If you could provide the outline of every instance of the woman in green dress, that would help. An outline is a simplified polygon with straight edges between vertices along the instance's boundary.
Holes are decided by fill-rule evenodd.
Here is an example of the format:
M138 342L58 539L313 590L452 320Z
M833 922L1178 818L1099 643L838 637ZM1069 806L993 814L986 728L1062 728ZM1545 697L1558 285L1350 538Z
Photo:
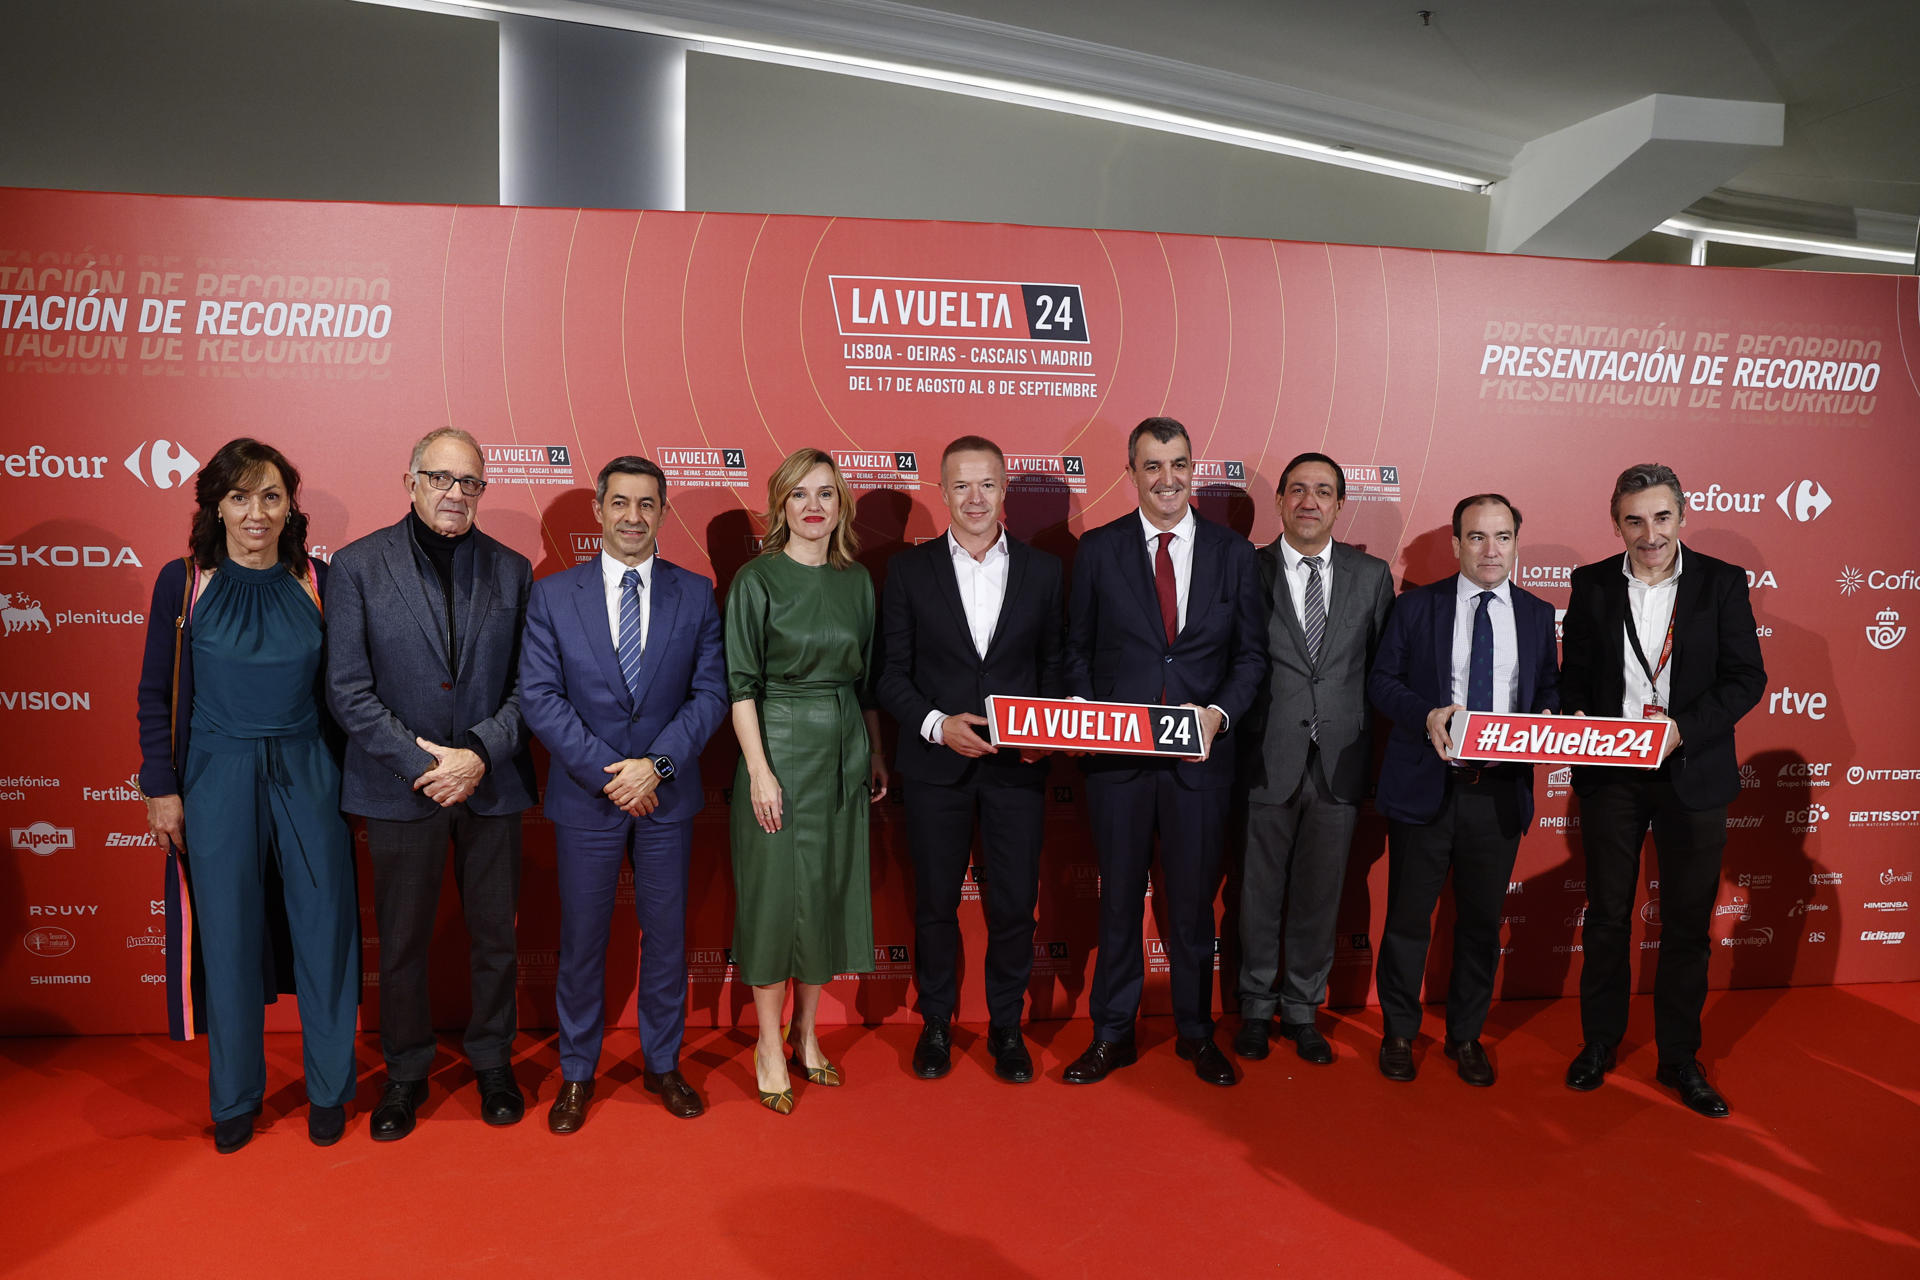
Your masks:
M780 1115L793 1110L790 1067L815 1084L838 1086L841 1075L821 1049L814 1028L821 987L840 973L871 972L873 963L867 808L886 794L888 776L881 752L877 715L868 700L875 615L873 584L855 556L852 495L829 453L805 448L790 455L771 477L764 551L741 570L728 591L726 645L733 727L741 747L731 818L732 861L736 890L734 953L739 979L752 986L759 1029L754 1066L760 1102ZM780 1023L789 979L794 987L791 1060Z

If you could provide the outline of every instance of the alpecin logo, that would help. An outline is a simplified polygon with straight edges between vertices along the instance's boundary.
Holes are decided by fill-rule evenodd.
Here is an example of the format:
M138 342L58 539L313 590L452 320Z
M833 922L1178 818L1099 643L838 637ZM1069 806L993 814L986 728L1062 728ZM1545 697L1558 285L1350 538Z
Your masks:
M1906 626L1900 623L1900 615L1896 610L1886 609L1877 614L1875 622L1866 626L1865 635L1870 645L1877 650L1884 651L1893 649L1903 641L1907 632Z
M10 828L10 847L16 850L30 852L38 856L46 857L62 850L70 850L75 848L74 828L58 827L44 821L37 821L25 827Z

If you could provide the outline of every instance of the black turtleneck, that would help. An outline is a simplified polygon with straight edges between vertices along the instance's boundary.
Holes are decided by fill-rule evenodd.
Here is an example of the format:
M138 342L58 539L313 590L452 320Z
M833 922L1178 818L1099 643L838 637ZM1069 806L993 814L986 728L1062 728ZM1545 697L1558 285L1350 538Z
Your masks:
M409 509L409 524L416 544L428 558L448 597L448 604L451 609L453 559L458 547L472 536L475 527L470 525L464 533L451 536L442 534L421 520L416 510Z

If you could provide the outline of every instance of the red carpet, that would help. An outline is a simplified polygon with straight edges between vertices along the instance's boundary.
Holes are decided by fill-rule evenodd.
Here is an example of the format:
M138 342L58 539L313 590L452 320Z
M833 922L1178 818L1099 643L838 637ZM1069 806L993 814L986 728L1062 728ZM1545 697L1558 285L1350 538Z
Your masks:
M1597 1094L1573 1095L1559 1081L1579 1034L1575 1001L1498 1003L1488 1037L1502 1077L1492 1090L1468 1089L1431 1042L1420 1041L1421 1079L1397 1086L1376 1074L1377 1011L1339 1015L1330 1029L1340 1061L1311 1069L1282 1044L1231 1090L1203 1086L1173 1054L1166 1021L1147 1023L1142 1063L1089 1088L1060 1084L1059 1068L1085 1045L1086 1022L1039 1026L1041 1081L1016 1088L991 1077L981 1028L962 1031L954 1074L933 1084L908 1075L913 1028L834 1028L823 1039L850 1082L839 1091L801 1085L795 1114L777 1118L754 1104L747 1036L699 1032L683 1065L711 1109L695 1122L673 1120L638 1085L634 1031L609 1034L610 1068L582 1133L556 1139L543 1126L558 1075L552 1038L526 1039L517 1074L535 1098L517 1129L481 1125L467 1069L450 1065L437 1077L419 1129L399 1144L373 1145L356 1113L341 1144L322 1151L307 1143L296 1036L272 1036L267 1126L241 1154L216 1156L205 1119L204 1046L128 1037L0 1040L6 1120L0 1154L0 1268L24 1276L766 1276L792 1280L892 1276L1792 1276L1816 1279L1920 1275L1920 984L1715 993L1708 1008L1709 1073L1736 1111L1727 1122L1696 1118L1653 1084L1649 1002L1636 1001L1630 1055ZM362 1104L371 1104L382 1078L375 1041L362 1041Z

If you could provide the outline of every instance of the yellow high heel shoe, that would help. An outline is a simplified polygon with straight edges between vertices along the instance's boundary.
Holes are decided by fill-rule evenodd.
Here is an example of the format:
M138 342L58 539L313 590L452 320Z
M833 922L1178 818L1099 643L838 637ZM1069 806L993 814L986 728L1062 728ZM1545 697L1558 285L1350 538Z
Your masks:
M809 1083L829 1087L839 1087L844 1083L838 1067L830 1062L818 1068L806 1065L801 1049L796 1048L788 1062L790 1070L799 1070Z
M795 1105L795 1097L791 1085L786 1089L778 1091L768 1091L757 1087L757 1063L756 1061L756 1092L760 1105L781 1116L790 1115Z

